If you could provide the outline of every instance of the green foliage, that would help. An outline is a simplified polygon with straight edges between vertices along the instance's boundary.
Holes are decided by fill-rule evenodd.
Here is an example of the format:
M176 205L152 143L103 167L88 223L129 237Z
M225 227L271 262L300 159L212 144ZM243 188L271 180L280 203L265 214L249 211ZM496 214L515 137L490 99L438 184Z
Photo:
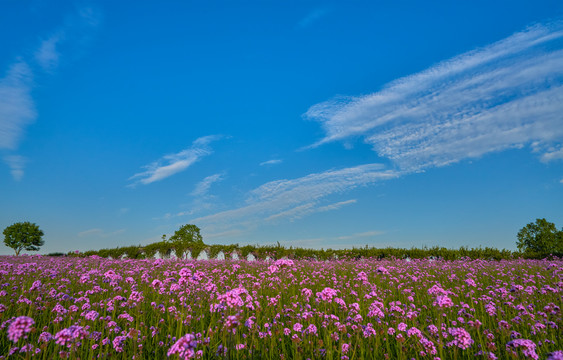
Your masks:
M189 248L192 260L193 259L197 259L201 253L202 252L206 249L207 246L205 244L201 243L194 243L189 246Z
M223 246L221 245L210 245L207 249L207 255L209 259L216 259L221 251L223 250ZM193 254L192 257L193 259Z
M550 254L563 254L563 231L558 231L554 223L549 222L544 218L540 219L536 219L536 223L529 223L518 232L517 237L517 248L524 253L525 257L533 258L544 257Z
M52 252L54 253L50 253L45 256L58 257L64 257L65 255L64 253L60 252Z
M535 252L520 253L504 249L500 250L493 248L472 248L462 247L458 249L450 249L442 247L401 249L403 248L381 248L367 247L335 250L327 249L286 248L280 245L274 246L245 245L241 247L237 244L225 245L209 245L198 243L187 244L179 243L171 243L167 241L160 241L143 247L139 246L122 247L118 248L84 252L78 255L71 252L66 255L86 257L94 254L106 258L120 259L125 256L131 259L154 258L157 253L164 258L169 258L173 255L180 259L185 258L189 250L192 259L197 259L204 250L209 259L216 259L222 251L227 259L232 259L234 254L238 255L240 259L245 260L250 253L257 260L288 258L298 260L317 260L321 261L334 260L385 259L403 259L407 258L416 259L430 258L446 260L474 259L497 260L507 260L519 257L528 258L540 258L546 256ZM553 255L562 255L557 252Z
M44 234L35 223L25 222L18 223L15 223L4 229L3 233L5 237L4 242L7 247L14 249L16 255L19 255L22 250L31 251L38 251L44 244L42 237Z
M223 245L206 245L203 241L198 227L194 225L184 225L168 239L164 235L161 241L144 246L133 246L84 252L78 255L69 252L69 256L84 256L96 255L106 258L120 259L124 256L131 259L152 258L158 254L163 258L169 258L174 254L176 258L185 259L189 251L192 259L197 259L204 250L209 259L216 259L222 251L226 259L233 259L235 254L242 260L246 260L249 254L257 260L276 259L286 258L298 260L316 260L320 261L341 260L380 259L422 259L426 258L448 260L473 259L496 260L508 260L518 258L543 258L550 254L557 256L563 256L563 231L558 231L552 223L548 223L545 219L539 219L534 223L529 224L518 233L520 253L504 249L500 250L488 247L451 249L439 246L406 249L389 247L385 248L365 247L346 249L315 249L284 247L279 242L275 245L247 245L241 246L237 244Z
M184 244L204 244L202 237L200 233L200 229L195 225L187 224L179 228L168 240L168 241L175 244L179 243Z

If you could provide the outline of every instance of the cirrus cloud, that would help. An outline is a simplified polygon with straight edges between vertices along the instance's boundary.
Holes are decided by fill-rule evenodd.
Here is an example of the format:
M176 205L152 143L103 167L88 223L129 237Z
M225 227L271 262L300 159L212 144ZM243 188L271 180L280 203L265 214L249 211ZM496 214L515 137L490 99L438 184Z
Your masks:
M403 171L414 171L456 163L464 159L478 158L488 153L531 145L546 149L563 142L563 21L535 25L498 42L447 60L419 73L393 81L378 92L364 96L335 99L312 106L304 117L320 122L326 136L313 146L319 146L325 143L360 138L382 157L388 158ZM543 155L545 161L559 157L557 152Z
M145 171L135 174L128 179L133 181L128 187L133 187L139 184L145 185L162 180L183 171L204 157L214 153L208 145L213 141L219 140L223 137L219 135L212 135L210 136L200 137L193 142L191 147L174 154L169 154L164 156L160 159L150 164L144 166Z

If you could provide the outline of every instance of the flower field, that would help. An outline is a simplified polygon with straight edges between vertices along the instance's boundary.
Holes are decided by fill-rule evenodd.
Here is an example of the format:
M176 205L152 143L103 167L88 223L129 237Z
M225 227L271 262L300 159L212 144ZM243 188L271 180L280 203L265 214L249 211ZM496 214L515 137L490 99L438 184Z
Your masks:
M36 256L0 257L0 358L27 359L69 358L74 359L190 359L457 359L563 359L562 320L563 261L533 260L492 261L370 260L307 261L177 260L110 260L97 257L81 258L56 258Z

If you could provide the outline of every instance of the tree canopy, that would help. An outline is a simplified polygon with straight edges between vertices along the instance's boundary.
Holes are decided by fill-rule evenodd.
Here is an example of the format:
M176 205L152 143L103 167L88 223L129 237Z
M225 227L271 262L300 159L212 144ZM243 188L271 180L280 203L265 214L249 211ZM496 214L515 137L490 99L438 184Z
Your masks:
M544 256L550 254L559 255L563 254L563 230L558 231L554 223L549 222L544 218L540 219L536 219L535 223L529 223L518 232L517 237L517 248L524 253Z
M44 244L42 237L44 234L42 230L34 223L26 222L19 222L11 225L4 229L3 233L5 237L4 240L4 244L8 247L14 249L16 257L22 250L31 251L38 251Z
M194 244L192 243L200 244L204 244L202 237L200 233L200 229L195 225L190 224L186 224L179 228L169 239L170 242L175 243Z

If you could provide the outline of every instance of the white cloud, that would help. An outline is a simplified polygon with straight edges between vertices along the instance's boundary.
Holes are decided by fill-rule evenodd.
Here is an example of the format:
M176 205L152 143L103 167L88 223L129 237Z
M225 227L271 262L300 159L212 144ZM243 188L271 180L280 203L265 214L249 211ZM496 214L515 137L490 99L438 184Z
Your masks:
M121 229L111 232L107 233L103 230L99 228L94 228L92 229L86 230L81 232L77 234L79 238L80 237L93 237L106 238L111 237L122 234L126 231L125 229Z
M63 39L69 37L69 46L77 43L83 44L85 39L89 37L91 28L97 26L100 15L90 8L83 8L78 11L77 15L69 16L64 26L45 40L41 42L34 54L34 58L26 60L19 58L10 66L4 78L0 79L0 150L16 150L24 135L25 128L36 120L37 116L34 101L31 94L34 84L32 80L35 70L53 71L58 65L61 53L56 49ZM12 175L15 180L22 179L24 172L24 164L23 157L16 155L4 156L5 162L10 166Z
M57 49L57 45L63 38L63 32L58 32L42 42L35 54L35 59L42 68L47 71L51 71L57 67L59 62L60 53Z
M259 164L260 166L273 165L279 164L283 162L281 159L270 159L272 160L265 161Z
M279 241L284 247L295 246L305 248L315 248L319 249L321 248L328 249L326 248L337 249L349 249L353 246L359 244L359 239L369 240L370 239L381 235L385 233L384 231L378 231L374 230L358 233L354 233L349 235L333 236L313 238L303 239L298 239ZM377 246L380 247L397 245L384 242L378 241ZM371 246L376 245L372 243Z
M369 232L355 233L350 235L340 236L335 239L340 240L352 240L360 238L371 237L378 236L384 234L384 232L382 231L367 231Z
M560 148L553 148L547 149L545 153L541 155L540 160L545 163L557 160L563 160L563 146L558 147Z
M216 174L206 177L200 182L196 185L195 189L192 191L191 195L201 197L207 195L208 192L210 188L213 184L221 181L224 180L224 176L221 174Z
M399 177L399 173L391 170L385 170L382 164L368 164L359 166L310 174L300 178L289 180L281 180L269 182L249 192L244 206L191 220L191 223L195 223L202 227L209 226L214 230L235 227L253 227L267 220L283 218L298 218L314 212L334 210L348 204L352 204L356 200L350 200L328 205L321 204L329 196L343 193L362 186L371 185L381 181Z
M306 16L299 21L297 27L300 28L305 28L310 26L329 13L329 9L327 8L317 8L308 13Z
M244 232L240 230L228 230L230 231L226 231L218 233L205 234L204 237L206 239L228 238L233 237L240 236L245 233Z
M162 158L144 167L146 171L136 174L129 178L129 180L136 180L128 186L134 186L140 183L146 185L166 178L183 171L202 158L208 155L212 154L212 149L208 146L210 142L220 139L222 136L207 136L196 139L193 143L191 147L175 154L164 155Z
M357 199L350 199L352 200L348 200L335 203L320 207L316 210L319 212L322 212L335 210L339 209L344 206L357 203Z
M563 21L532 27L486 47L450 59L421 72L392 82L378 92L365 96L336 99L312 106L304 116L320 122L327 136L313 146L334 141L347 141L359 137L372 146L379 156L388 158L405 171L415 171L426 168L447 165L464 159L477 158L488 153L521 147L534 143L542 149L563 142Z
M4 78L0 79L0 149L6 149L13 150L17 148L22 137L26 126L34 122L37 116L33 99L31 95L32 85L32 72L29 66L23 61L19 61L12 65Z
M270 221L282 219L289 219L292 223L293 221L315 213L325 212L329 211L336 210L344 206L356 203L358 201L354 199L351 200L343 201L323 206L318 206L317 202L306 203L270 216L263 220Z
M44 71L51 72L59 66L62 51L66 55L64 56L72 60L81 57L85 49L90 42L96 29L101 22L101 13L96 9L92 7L82 7L74 13L67 15L63 24L49 36L43 40L34 54L35 61Z
M15 181L19 181L23 178L24 172L24 166L27 161L25 157L17 155L9 155L11 156L6 156L5 155L4 160L9 167L10 167L12 176Z
M294 207L288 210L283 211L276 214L271 215L263 220L267 221L271 221L280 219L287 218L291 221L302 218L303 217L314 212L315 212L315 208L316 204L313 202L308 203Z

